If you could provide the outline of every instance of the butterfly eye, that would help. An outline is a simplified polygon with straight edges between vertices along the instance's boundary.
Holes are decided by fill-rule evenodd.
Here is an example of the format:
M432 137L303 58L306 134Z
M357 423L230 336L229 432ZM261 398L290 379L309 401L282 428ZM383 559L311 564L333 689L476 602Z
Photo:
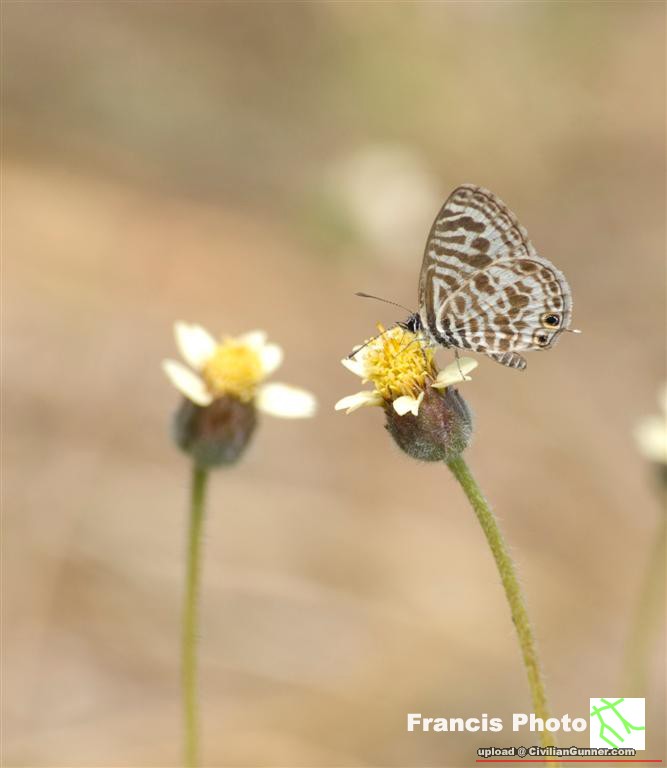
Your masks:
M559 315L550 313L543 316L542 321L544 325L555 328L560 325L560 319Z

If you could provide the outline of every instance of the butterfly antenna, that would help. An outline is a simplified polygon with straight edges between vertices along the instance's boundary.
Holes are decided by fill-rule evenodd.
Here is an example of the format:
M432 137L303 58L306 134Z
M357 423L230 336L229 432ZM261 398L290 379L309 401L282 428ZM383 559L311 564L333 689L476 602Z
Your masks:
M356 292L355 295L359 297L372 299L380 301L384 303L392 305L400 308L404 310L410 315L412 315L412 311L404 306L398 303L376 296L372 295L362 292Z
M567 332L569 332L577 334L581 334L583 332L579 329L574 329L566 328L568 329L563 329Z

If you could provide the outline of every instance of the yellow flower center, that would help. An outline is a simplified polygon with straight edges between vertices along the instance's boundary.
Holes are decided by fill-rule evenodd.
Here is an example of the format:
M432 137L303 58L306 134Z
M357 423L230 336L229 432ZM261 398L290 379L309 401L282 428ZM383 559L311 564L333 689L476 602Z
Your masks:
M256 350L246 344L230 339L225 339L221 345L217 347L214 354L205 364L202 371L203 378L209 390L216 398L226 394L232 395L245 402L251 400L254 395L256 387L263 377L263 370L260 357Z
M373 383L378 393L386 400L392 401L404 395L417 397L424 387L426 380L436 378L432 350L425 347L415 334L397 327L386 332L382 326L378 325L381 336L369 345L364 357L367 380Z

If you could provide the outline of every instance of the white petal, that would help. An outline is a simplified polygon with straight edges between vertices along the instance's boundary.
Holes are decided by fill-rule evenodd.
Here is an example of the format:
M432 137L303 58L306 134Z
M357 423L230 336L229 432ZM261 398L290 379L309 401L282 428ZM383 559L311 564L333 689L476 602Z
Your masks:
M258 351L265 346L267 339L267 332L260 330L254 330L241 335L235 339L236 341L247 345Z
M642 454L649 460L661 463L667 464L667 426L663 417L655 416L645 418L640 422L635 431L635 436Z
M196 324L189 324L182 322L175 323L175 337L178 348L185 361L196 370L200 370L206 361L211 358L215 351L217 344L215 340L208 331L201 326Z
M261 411L276 416L287 418L301 418L313 416L316 409L316 399L312 394L302 389L279 383L270 383L262 386L257 390L256 405Z
M364 406L380 405L384 402L378 392L366 390L343 398L334 405L335 410L346 410L347 414L351 413L356 410Z
M410 396L402 396L393 401L393 408L397 414L402 416L410 412L417 417L419 408L424 396L423 390L417 398Z
M462 357L447 366L440 372L432 386L438 390L463 381L469 381L472 379L466 375L478 366L478 361L467 357Z
M263 374L265 377L271 375L274 371L278 369L282 362L284 357L282 348L278 344L269 343L258 349L261 361Z
M365 376L365 367L362 361L355 357L347 357L343 359L342 358L341 362L343 366L354 374L362 378L366 377Z
M180 392L187 398L196 404L202 406L208 406L214 399L207 390L204 382L199 376L179 362L172 360L163 360L162 367L165 373L171 382L176 388Z

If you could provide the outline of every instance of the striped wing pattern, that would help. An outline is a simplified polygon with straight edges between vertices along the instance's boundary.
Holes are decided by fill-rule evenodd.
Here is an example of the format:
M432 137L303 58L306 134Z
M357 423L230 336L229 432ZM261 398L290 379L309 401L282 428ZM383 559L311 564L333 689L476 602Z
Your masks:
M523 369L527 364L519 352L550 348L570 323L572 308L571 292L564 275L547 260L538 255L515 216L492 192L473 185L463 185L454 190L436 217L427 241L420 277L419 298L421 323L435 342L441 345L483 353L506 366Z

